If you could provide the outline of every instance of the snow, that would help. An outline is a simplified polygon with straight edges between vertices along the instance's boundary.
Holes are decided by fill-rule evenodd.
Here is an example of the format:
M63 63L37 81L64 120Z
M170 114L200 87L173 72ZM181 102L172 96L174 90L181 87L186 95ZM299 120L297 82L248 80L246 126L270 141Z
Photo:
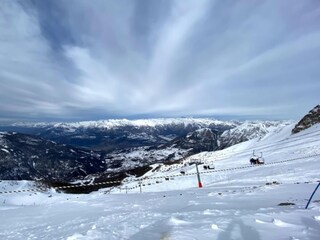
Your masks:
M239 239L253 240L286 239L305 239L318 240L320 235L320 192L316 193L308 209L304 209L308 199L318 183L320 162L320 146L320 124L291 136L292 125L269 133L261 139L254 139L231 147L221 151L201 153L186 159L183 163L167 166L159 164L153 165L154 170L137 179L133 177L127 178L136 181L124 183L119 188L105 189L89 194L76 195L60 193L53 190L31 193L0 194L0 211L2 219L0 226L0 239L131 239L135 240L146 239L173 239L177 240L194 239L216 239L220 240ZM195 165L184 165L193 159L198 159L215 162L216 170L200 174L204 188L197 188L197 175L187 175L195 172ZM0 191L37 188L31 181L1 181ZM263 153L267 165L250 167L249 160L253 150ZM276 164L267 164L295 158L295 160ZM279 203L293 203L294 205L283 206ZM182 168L187 172L181 177L180 172ZM144 185L140 194L139 181ZM165 180L163 176L171 176L169 181ZM229 168L237 168L232 170L221 171ZM198 169L203 170L200 164Z
M1 148L1 150L7 153L10 153L7 149L3 148Z
M9 134L5 132L0 132L0 144L1 146L6 147L6 142L4 138L2 137Z
M264 137L266 134L271 133L277 132L278 130L288 126L292 129L291 125L293 125L293 121L246 121L241 124L237 126L234 128L227 130L221 135L222 139L231 145L238 143L243 141L243 139L247 139L248 140L256 138L258 139Z
M118 171L127 169L131 169L135 167L143 166L151 162L153 163L158 161L159 162L165 160L170 154L172 160L179 160L184 155L188 153L191 149L181 149L173 147L169 147L164 149L151 149L148 147L139 147L135 148L132 148L130 152L126 153L120 151L109 155L106 161L112 161L113 158L118 159L124 159L124 160L120 168L117 169ZM110 169L111 173L115 171L115 169Z
M212 124L216 125L220 125L233 127L238 124L232 121L222 121L214 119L206 118L159 118L155 119L139 119L135 120L121 119L114 119L94 121L84 121L80 122L60 123L54 122L48 123L42 122L44 123L29 123L25 122L15 123L11 126L22 127L58 127L63 128L70 132L73 132L75 128L105 128L109 129L114 128L125 126L144 127L154 127L159 126L170 125L174 124L177 125L181 124L186 126L187 125L198 125L203 127L208 126Z

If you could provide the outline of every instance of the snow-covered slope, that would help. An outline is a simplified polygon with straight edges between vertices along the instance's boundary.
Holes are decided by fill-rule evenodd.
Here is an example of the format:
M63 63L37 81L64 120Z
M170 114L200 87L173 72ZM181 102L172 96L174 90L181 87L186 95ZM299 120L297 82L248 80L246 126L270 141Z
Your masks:
M219 140L220 140L220 145L221 149L249 140L256 138L265 136L267 133L275 131L278 129L280 129L285 126L289 125L293 123L292 121L245 121L245 122L241 124L234 128L225 131L221 136Z
M256 138L217 152L205 152L187 158L184 163L200 160L207 163L214 163L216 169L205 172L202 165L199 166L203 188L198 189L195 165L176 164L172 165L154 165L154 169L140 178L142 194L140 193L139 182L135 181L123 183L121 187L102 190L86 195L70 195L51 191L33 194L28 193L0 194L0 211L4 221L0 221L0 239L9 239L131 239L135 240L146 239L216 239L220 240L239 239L253 240L288 239L305 239L318 240L320 235L320 192L316 193L308 210L304 209L308 198L316 186L319 179L320 157L320 124L292 136L291 132L293 125L289 125L266 134L263 138ZM266 165L250 166L249 159L254 149L256 153L263 152ZM0 187L4 192L7 188L8 182L1 182ZM127 181L139 179L128 176ZM180 174L181 170L185 171L186 175ZM10 186L10 190L14 190L14 186Z

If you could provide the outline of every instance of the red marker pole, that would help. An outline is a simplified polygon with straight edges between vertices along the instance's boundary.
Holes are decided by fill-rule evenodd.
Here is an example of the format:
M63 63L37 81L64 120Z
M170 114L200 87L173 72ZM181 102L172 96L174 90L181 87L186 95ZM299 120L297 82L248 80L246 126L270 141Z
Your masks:
M202 182L201 184L200 174L198 168L198 163L196 163L197 176L198 180L198 187L201 188L202 188Z

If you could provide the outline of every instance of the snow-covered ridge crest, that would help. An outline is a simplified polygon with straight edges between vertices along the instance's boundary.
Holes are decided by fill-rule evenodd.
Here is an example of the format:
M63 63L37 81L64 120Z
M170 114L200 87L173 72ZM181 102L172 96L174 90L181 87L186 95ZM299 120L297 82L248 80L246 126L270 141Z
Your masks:
M242 131L251 131L255 129L257 130L258 129L262 131L269 132L275 130L280 127L289 125L295 122L291 120L285 120L281 121L245 121L241 124L239 125L235 128L229 131L235 132Z
M198 125L202 127L206 127L210 125L220 125L233 127L239 124L238 122L230 121L222 121L214 119L206 118L156 118L152 119L139 119L135 120L121 119L113 119L93 121L68 122L51 122L47 123L43 122L35 123L22 122L13 124L10 126L23 127L49 127L72 128L108 128L106 129L121 127L125 126L142 127L152 127L170 125L180 125L182 124L186 126L189 125Z
M246 121L239 125L234 128L225 131L221 136L221 144L223 148L231 146L236 144L242 142L256 138L260 138L271 132L274 132L279 130L286 126L293 124L294 122L290 120L285 120L287 121Z

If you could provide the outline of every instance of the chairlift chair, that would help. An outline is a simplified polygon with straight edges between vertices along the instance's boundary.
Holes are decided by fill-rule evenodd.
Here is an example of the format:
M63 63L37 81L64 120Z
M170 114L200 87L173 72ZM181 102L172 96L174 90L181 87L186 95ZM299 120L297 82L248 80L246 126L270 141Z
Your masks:
M258 162L258 156L255 155L255 150L253 150L252 156L250 158L250 163L253 164L257 164Z
M215 169L215 165L212 163L208 165L208 169L213 170L211 169Z
M262 156L258 157L258 164L264 164L264 160L262 152L261 151L261 155Z

